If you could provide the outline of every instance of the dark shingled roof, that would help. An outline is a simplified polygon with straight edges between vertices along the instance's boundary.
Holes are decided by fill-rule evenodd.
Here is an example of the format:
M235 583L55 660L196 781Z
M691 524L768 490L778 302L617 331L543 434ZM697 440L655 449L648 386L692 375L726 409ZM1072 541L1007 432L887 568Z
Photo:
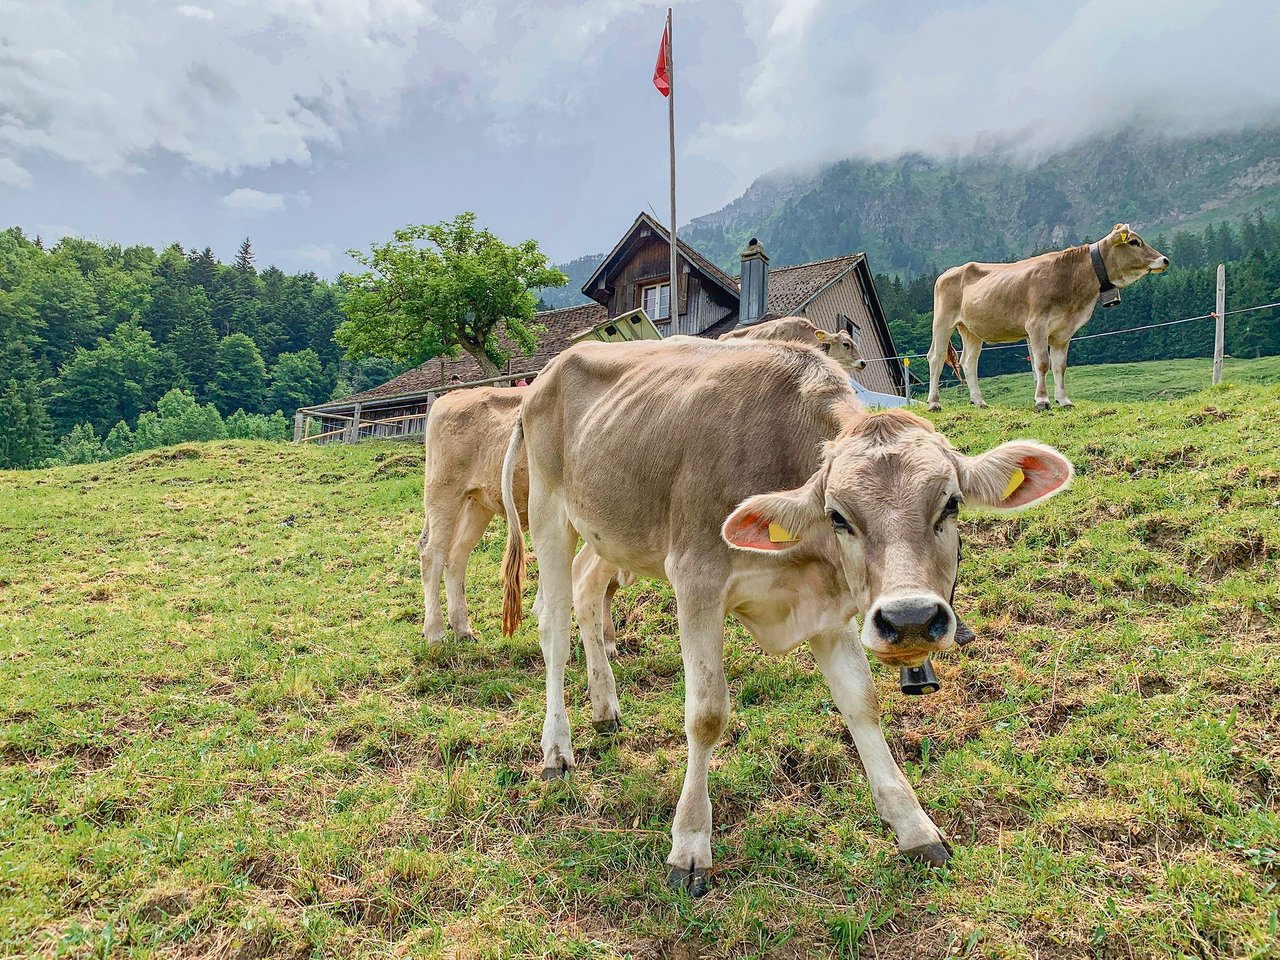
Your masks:
M597 325L607 318L607 309L601 305L593 303L537 313L536 321L547 329L539 337L535 353L529 357L521 354L519 349L504 339L504 347L512 355L506 369L514 376L540 371L553 357L569 347L571 336ZM324 406L347 405L351 402L396 397L401 395L426 392L449 384L455 375L463 383L483 379L487 376L470 356L464 353L458 359L436 358L381 385Z
M641 212L622 238L602 260L596 269L584 284L582 290L585 295L594 296L589 291L597 277L621 252L637 228L643 224L653 231L661 239L669 243L669 230L647 213ZM738 287L736 281L714 263L684 241L677 238L677 250L680 256L687 260L699 271L719 284L732 294L736 294Z
M791 266L772 268L768 271L766 311L782 317L790 316L800 309L815 295L838 277L855 267L863 258L863 254L856 253L839 257Z

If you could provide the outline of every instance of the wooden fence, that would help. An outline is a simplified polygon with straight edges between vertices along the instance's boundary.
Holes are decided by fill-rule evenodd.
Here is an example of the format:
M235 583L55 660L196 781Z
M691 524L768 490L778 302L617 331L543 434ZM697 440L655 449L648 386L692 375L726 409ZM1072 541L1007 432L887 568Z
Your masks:
M374 398L352 402L349 414L320 407L301 408L296 411L294 419L294 441L305 443L352 443L371 438L394 438L419 436L424 433L430 408L437 398L450 391L481 386L509 386L522 379L531 380L534 373L515 373L450 385L432 390L404 394L386 398Z

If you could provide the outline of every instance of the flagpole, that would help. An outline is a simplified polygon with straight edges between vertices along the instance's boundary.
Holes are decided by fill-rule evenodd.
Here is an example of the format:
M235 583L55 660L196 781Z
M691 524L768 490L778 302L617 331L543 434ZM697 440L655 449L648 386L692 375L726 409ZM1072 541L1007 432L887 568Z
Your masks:
M669 329L672 334L679 334L679 308L677 262L676 178L674 108L675 91L672 38L672 9L669 8L667 18L667 62L670 91L667 98L668 103L670 174L670 244L669 308L670 324Z

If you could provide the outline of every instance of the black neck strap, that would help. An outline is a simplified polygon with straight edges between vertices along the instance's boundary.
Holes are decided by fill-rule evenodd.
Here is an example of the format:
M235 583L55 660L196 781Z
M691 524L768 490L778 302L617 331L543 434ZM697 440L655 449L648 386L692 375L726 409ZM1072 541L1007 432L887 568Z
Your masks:
M1089 245L1090 258L1099 286L1099 297L1103 307L1111 307L1120 303L1120 294L1118 289L1110 280L1100 250L1098 242L1094 242Z

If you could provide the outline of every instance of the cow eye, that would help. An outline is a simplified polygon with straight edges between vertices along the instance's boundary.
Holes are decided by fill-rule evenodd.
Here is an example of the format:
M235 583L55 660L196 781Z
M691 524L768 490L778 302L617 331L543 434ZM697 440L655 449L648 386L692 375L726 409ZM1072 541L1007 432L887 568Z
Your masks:
M960 499L956 496L951 496L945 505L935 526L936 532L941 532L945 520L957 517L960 505Z
M1130 240L1128 244L1135 246L1140 246L1141 241L1135 238Z
M844 516L837 511L833 510L828 510L828 516L833 526L838 532L853 533L852 527Z

